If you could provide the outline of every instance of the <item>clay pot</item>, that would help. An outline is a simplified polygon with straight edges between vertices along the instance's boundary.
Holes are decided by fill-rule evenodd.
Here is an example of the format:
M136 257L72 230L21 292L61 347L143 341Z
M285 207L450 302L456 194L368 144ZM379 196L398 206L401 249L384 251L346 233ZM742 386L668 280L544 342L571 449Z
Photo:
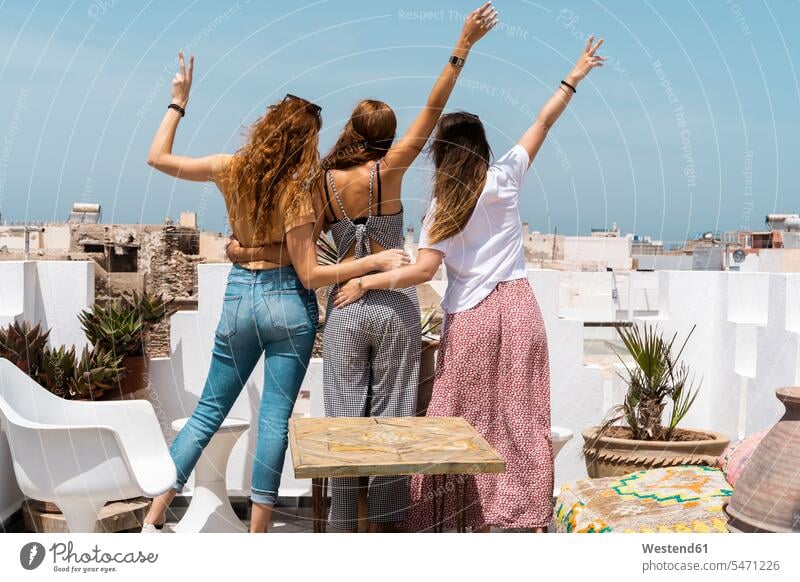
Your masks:
M715 466L719 457L731 441L726 435L709 431L691 431L713 436L706 440L662 441L649 441L603 436L590 448L584 445L584 457L589 478L598 478L624 475L638 470L683 465ZM594 439L599 427L593 427L583 431L584 442L589 443Z
M109 393L109 399L123 399L130 398L131 395L147 387L149 382L147 359L145 356L127 356L122 360L122 364L126 370L125 374L119 381L119 389Z
M415 416L425 416L426 412L432 396L436 364L435 360L436 352L439 346L439 341L424 339L423 337L421 346L419 378Z
M750 458L735 486L733 494L725 509L729 518L728 529L732 532L800 532L800 387L776 389L776 395L786 408L784 415L762 440Z

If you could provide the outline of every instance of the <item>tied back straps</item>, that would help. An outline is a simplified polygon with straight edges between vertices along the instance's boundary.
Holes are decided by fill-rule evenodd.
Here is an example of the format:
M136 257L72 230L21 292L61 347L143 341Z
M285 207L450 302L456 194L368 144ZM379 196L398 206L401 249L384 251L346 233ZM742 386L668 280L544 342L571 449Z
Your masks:
M374 178L377 170L378 176L379 201L380 199L380 175L379 171L380 163L378 160L370 169L369 182L368 215L365 222L356 223L350 218L345 209L342 201L336 188L332 174L329 170L327 176L330 187L344 220L352 230L352 240L342 241L343 245L338 245L338 253L340 258L347 252L352 244L355 244L354 253L355 258L361 258L371 254L371 249L369 231L369 226L372 218L373 194L373 190Z

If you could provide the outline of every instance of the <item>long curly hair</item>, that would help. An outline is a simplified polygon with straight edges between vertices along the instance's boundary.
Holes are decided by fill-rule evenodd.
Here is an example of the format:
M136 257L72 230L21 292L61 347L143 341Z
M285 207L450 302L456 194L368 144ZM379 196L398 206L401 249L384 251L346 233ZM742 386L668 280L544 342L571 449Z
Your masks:
M359 165L382 158L391 147L395 137L397 125L395 113L388 104L377 100L362 100L354 108L337 141L321 163L323 170L336 169L341 169Z
M279 207L285 212L290 213L303 195L308 192L310 183L317 177L319 165L318 138L322 123L320 116L311 103L298 97L288 96L283 100L269 106L266 113L251 126L246 144L236 152L230 165L228 178L231 185L231 212L238 215L230 218L252 217L255 236L264 241L268 235L270 217Z
M435 168L432 196L435 200L435 207L429 228L429 240L434 243L443 241L461 232L471 217L485 184L491 156L491 151L483 125L477 116L464 112L458 112L443 115L437 125L430 148L430 152Z

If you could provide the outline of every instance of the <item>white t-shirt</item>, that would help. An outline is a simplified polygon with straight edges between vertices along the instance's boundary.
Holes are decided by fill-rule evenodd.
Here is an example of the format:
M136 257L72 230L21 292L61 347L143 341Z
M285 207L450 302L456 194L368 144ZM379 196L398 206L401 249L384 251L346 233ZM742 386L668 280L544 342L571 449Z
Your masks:
M498 283L527 277L526 271L521 220L518 208L518 194L529 166L529 156L522 146L516 145L489 168L485 185L471 217L461 232L446 240L435 243L429 242L429 222L435 207L435 198L431 203L422 226L419 247L436 250L443 254L449 284L441 305L446 313L456 313L474 307L492 292Z

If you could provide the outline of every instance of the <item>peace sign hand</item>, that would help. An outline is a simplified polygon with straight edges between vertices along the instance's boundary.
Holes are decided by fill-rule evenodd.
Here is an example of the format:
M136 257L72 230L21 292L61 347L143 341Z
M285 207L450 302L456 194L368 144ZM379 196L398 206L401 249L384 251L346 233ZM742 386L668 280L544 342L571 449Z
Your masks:
M172 102L184 108L187 104L192 83L194 60L194 56L190 56L188 72L186 69L183 52L179 52L179 72L175 74L172 83Z
M603 43L603 39L599 39L597 43L594 43L594 35L589 37L582 54L578 60L570 76L574 81L579 81L586 77L590 71L594 68L603 66L604 57L595 54L598 49Z

